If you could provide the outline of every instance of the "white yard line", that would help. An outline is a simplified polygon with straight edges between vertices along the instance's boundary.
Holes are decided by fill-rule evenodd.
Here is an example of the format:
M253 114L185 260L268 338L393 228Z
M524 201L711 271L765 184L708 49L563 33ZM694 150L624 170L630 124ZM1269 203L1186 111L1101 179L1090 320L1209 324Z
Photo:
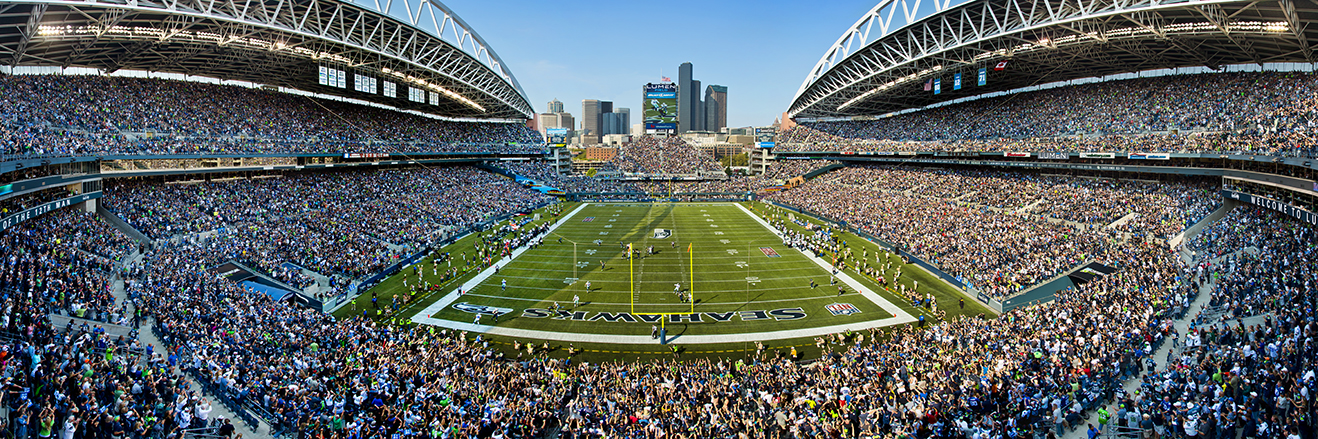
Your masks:
M918 320L917 319L871 290L858 282L843 270L836 275L838 279L880 307L904 323ZM736 206L757 222L780 237L782 233L740 204ZM828 262L813 254L802 252L805 256L827 272L832 273L832 268Z
M440 299L412 317L412 321L417 323L436 324L428 321L444 321L428 317L451 305L459 296L459 291L470 291L493 275L497 267L501 267L527 251L530 247L522 246L512 252L510 256L501 259ZM586 202L552 225L546 232L546 236L571 219L579 212L590 204ZM442 324L438 326L447 326Z

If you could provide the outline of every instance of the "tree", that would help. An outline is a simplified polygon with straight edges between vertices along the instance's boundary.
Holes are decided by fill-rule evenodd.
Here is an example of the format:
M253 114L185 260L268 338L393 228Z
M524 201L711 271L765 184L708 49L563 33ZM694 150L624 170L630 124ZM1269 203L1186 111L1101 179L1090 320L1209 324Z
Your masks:
M720 158L720 162L724 167L743 166L748 166L748 156L744 153L739 154L731 155L727 155Z

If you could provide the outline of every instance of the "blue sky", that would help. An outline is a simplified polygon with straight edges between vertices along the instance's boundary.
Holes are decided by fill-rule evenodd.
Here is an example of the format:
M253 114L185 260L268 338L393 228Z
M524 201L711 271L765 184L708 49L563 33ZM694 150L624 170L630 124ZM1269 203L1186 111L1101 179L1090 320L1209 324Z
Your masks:
M579 117L583 98L613 101L615 107L631 108L634 116L639 111L641 86L647 82L658 82L660 72L676 81L678 65L685 61L694 63L694 77L704 85L717 84L729 87L728 126L768 125L786 109L808 71L836 39L879 0L767 1L676 0L664 2L607 1L441 0L478 32L491 45L515 75L527 93L536 112L544 112L546 103L555 98L565 103L566 110Z

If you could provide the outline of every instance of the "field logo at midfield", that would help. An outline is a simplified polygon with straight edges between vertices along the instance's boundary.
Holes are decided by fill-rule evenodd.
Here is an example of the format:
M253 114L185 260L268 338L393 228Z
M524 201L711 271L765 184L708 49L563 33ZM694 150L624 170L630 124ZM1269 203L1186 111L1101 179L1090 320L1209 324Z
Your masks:
M581 221L584 222L591 222L593 221L595 217L586 217Z
M773 248L769 247L758 247L763 252L765 256L773 258L782 257Z
M833 303L825 306L826 309L835 316L856 314L862 311L850 303Z
M672 231L668 229L654 229L653 239L667 239L672 235Z
M667 317L669 323L709 323L730 322L736 319L743 322L762 321L788 321L806 318L808 314L799 307L768 310L754 310L748 311L736 310L720 312L699 312L692 314L653 314L618 312L598 312L555 310L536 308L529 308L522 311L521 317L526 318L596 322L601 320L611 323L655 323ZM499 315L503 314L502 308Z
M454 308L467 313L486 315L504 315L515 311L511 308L505 308L480 305L473 305L465 302L461 302L453 305Z

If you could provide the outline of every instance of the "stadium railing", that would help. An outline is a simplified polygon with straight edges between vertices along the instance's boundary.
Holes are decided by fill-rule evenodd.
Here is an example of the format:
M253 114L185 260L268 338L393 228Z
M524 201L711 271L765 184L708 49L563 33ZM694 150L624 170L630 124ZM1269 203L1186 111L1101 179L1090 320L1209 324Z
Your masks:
M257 430L260 422L246 408L241 400L237 399L231 390L218 385L210 380L209 376L190 364L180 364L180 369L193 378L202 388L204 392L213 396L215 400L233 413L252 430ZM157 324L153 324L150 329L153 335L167 345L172 344L174 338ZM186 344L179 344L179 358L189 358L191 353Z

